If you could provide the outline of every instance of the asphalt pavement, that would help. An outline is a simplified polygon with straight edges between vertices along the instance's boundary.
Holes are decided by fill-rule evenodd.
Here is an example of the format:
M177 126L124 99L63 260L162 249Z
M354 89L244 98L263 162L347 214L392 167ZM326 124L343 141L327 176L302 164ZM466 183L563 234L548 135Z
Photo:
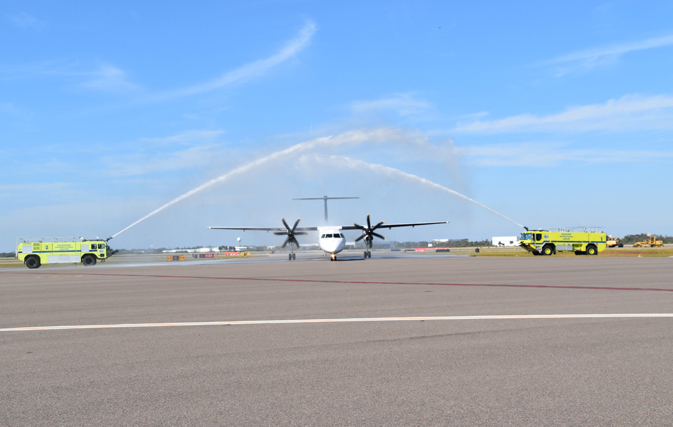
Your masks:
M0 270L0 426L110 425L276 425L281 426L495 425L673 425L673 318L644 316L673 313L673 258L521 258L406 256L367 259L346 257L337 262L314 258L264 263L257 259L220 263L136 265ZM553 319L548 315L573 315Z

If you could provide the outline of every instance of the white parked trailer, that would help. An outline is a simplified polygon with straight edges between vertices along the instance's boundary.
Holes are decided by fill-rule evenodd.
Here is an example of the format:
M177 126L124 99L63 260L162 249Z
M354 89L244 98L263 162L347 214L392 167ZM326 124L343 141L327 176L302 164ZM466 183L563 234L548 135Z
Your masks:
M519 243L518 236L500 236L496 237L492 237L492 246L509 247L514 247L519 245Z

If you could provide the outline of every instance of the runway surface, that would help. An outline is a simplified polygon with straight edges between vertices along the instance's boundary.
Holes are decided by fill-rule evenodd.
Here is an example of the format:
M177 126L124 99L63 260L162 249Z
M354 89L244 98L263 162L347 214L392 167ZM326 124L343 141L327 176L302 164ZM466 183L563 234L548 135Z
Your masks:
M672 258L480 258L399 256L348 261L240 262L25 269L0 270L0 425L495 425L671 425L673 414L673 303Z

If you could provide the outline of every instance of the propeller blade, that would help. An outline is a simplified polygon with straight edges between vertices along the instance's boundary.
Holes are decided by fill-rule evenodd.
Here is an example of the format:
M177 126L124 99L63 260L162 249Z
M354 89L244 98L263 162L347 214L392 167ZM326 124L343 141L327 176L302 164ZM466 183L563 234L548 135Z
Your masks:
M288 234L287 231L276 231L272 233L275 235L286 235Z
M369 229L371 230L370 214L367 214L367 224Z
M282 246L282 248L285 248L290 241L291 237L290 238L289 234Z
M362 230L363 230L366 228L356 223L353 223L354 227L356 227Z
M361 240L367 236L366 234L362 234L361 236L355 239L355 242L357 242Z
M381 221L372 228L371 231L373 231L379 227L384 224L384 221Z
M372 233L374 232L370 233L374 236L375 236L381 239L385 240L385 237L377 233Z
M289 231L291 230L289 226L285 220L286 219L282 218L282 221L287 230Z
M294 233L294 231L295 231L297 227L299 222L300 222L301 218L297 219L291 231Z

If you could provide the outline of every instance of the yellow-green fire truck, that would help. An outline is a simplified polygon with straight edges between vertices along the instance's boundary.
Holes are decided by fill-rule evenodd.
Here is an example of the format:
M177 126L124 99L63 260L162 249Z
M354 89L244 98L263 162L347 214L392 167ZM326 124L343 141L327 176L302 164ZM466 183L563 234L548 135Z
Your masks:
M53 239L49 241L45 239L26 240L19 238L16 255L19 260L23 261L26 266L31 269L38 268L43 264L81 263L86 266L94 266L98 260L104 261L114 254L105 240L65 239Z
M572 251L577 255L596 255L606 249L606 232L584 231L580 232L560 231L538 230L530 230L526 229L527 231L521 234L519 245L534 255L542 255L549 256L557 253L557 251Z

